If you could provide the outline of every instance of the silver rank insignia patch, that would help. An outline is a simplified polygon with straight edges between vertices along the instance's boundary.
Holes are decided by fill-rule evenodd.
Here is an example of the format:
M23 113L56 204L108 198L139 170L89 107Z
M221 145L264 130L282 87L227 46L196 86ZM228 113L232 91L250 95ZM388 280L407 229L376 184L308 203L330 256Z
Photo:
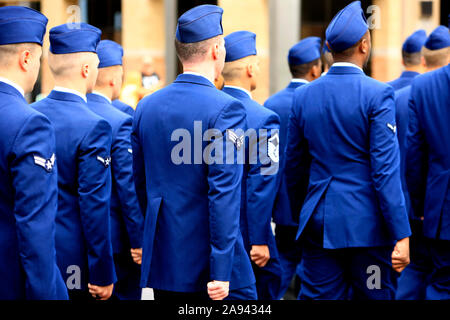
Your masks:
M132 149L128 149L128 152L131 154L133 154L133 150Z
M268 141L268 155L271 160L276 163L280 162L279 161L279 133L275 133Z
M108 168L110 166L111 162L111 157L109 157L105 158L105 159L100 156L97 156L97 160L101 162L105 167L106 168Z
M49 160L38 156L34 156L34 161L36 165L40 166L46 170L47 172L51 172L53 169L56 159L56 157L54 153Z
M396 125L393 125L389 123L387 123L388 128L392 131L393 131L394 135L396 133L397 129Z
M240 150L242 146L244 143L244 135L243 135L240 137L239 137L231 130L227 130L227 135L229 140L236 146L237 150Z

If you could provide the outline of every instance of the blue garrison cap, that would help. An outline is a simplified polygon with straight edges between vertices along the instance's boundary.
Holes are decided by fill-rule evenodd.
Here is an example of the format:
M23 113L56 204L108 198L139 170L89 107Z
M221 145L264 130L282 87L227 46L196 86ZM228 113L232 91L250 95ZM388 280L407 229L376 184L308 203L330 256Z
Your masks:
M438 26L429 36L427 40L426 39L425 47L430 50L437 50L445 48L450 46L450 39L449 28L448 28L444 26Z
M238 31L232 33L225 37L225 43L226 55L225 62L230 62L241 59L245 57L257 54L256 45L256 34L248 31Z
M427 36L425 30L420 29L422 30L418 30L408 37L405 41L402 48L402 51L409 53L413 53L420 52L425 43L427 39Z
M95 27L85 23L80 23L78 24L65 24L54 27L50 31L50 51L54 54L65 54L81 52L90 52L97 53L97 46L101 37L101 31Z
M368 26L366 18L362 9L360 1L354 1L343 9L333 18L326 31L326 39L332 50L336 52L341 52L355 45L364 35L368 31Z
M222 21L223 9L214 5L200 5L184 13L178 20L176 35L177 40L183 43L194 43L209 39L223 34Z
M4 45L22 43L36 43L42 46L48 20L43 14L30 8L17 6L0 7L0 45Z
M302 40L293 46L290 50L288 56L288 61L290 65L299 65L308 63L320 58L321 54L321 39L317 37L307 37Z
M97 49L97 53L100 61L99 68L104 68L118 65L122 65L123 49L119 44L113 41L109 40L103 40L98 43Z

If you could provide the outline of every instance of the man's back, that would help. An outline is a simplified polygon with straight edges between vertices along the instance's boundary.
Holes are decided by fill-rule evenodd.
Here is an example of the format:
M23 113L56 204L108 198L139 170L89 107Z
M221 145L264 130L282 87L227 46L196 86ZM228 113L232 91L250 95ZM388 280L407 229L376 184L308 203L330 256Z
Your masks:
M86 289L87 282L93 283L108 284L114 281L115 275L112 259L112 253L110 240L109 211L110 181L109 160L111 141L111 127L107 122L88 109L86 103L79 97L73 94L59 91L52 91L48 97L34 104L34 108L48 117L55 129L56 141L56 155L59 164L58 177L59 194L56 235L56 247L58 264L64 277L70 276L72 270L70 266L78 266L81 271L81 289Z
M207 282L218 277L223 277L233 263L230 289L241 288L254 283L250 263L244 249L239 229L240 190L242 173L242 165L230 164L217 164L207 165L203 158L203 151L209 142L202 142L202 137L206 130L215 128L225 135L227 129L245 128L245 109L239 102L218 91L208 80L200 76L183 74L173 84L142 100L137 109L133 127L133 151L136 186L142 211L147 213L144 233L142 277L141 285L163 290L188 292L205 291ZM232 238L225 239L226 232L232 232ZM238 241L230 241L235 235ZM221 247L222 253L216 251Z
M295 150L295 144L300 140L311 157L309 188L300 218L300 233L314 212L323 212L320 208L324 208L324 216L315 218L323 220L323 248L336 248L392 245L395 240L408 236L409 229L400 183L399 158L392 88L365 76L362 70L347 66L331 67L328 74L312 83L297 90L295 94L294 107L289 130L290 139L288 149Z
M450 128L448 124L450 120L450 65L420 76L413 82L409 104L410 108L410 115L407 142L407 180L413 206L418 216L425 213L424 226L425 236L444 240L450 240L450 207L449 203L450 193L449 189L450 175ZM422 202L425 195L424 211L422 212L418 203ZM423 166L421 171L417 166ZM426 191L423 187L426 182Z

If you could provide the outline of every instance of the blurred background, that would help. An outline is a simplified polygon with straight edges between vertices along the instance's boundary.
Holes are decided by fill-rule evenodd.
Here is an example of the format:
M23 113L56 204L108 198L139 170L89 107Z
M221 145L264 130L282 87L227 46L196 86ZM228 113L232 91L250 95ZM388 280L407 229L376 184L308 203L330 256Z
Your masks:
M248 30L257 34L257 47L261 62L261 74L258 87L253 96L261 104L272 94L289 84L290 77L287 61L287 54L290 47L302 38L309 36L318 36L324 38L326 28L335 14L353 0L219 0L215 1L193 0L34 0L30 1L0 0L0 6L11 5L28 6L40 11L49 18L49 28L67 22L87 22L101 29L103 33L102 38L116 41L125 48L124 65L125 72L122 99L134 107L142 97L172 82L182 70L176 56L174 45L175 31L178 17L190 8L202 4L215 4L224 8L223 25L225 35L238 30ZM429 33L440 24L447 25L450 0L361 0L366 15L376 27L372 30L373 52L366 73L380 81L388 81L398 77L402 71L401 54L401 47L407 36L417 29L422 28ZM40 78L29 101L41 98L50 92L53 87L53 79L47 64L48 34L47 32Z

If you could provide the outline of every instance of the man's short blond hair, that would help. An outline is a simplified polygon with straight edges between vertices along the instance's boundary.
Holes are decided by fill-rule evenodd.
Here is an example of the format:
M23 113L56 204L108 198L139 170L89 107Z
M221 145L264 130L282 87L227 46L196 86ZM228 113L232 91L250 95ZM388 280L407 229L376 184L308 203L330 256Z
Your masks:
M34 52L41 45L34 43L21 43L17 44L0 45L0 63L1 67L9 67L12 61L13 57L21 51L26 50L30 50L28 51Z
M423 56L424 56L427 67L433 68L440 67L447 65L449 60L450 52L450 47L442 48L444 49L434 50L430 50L425 47L423 47L422 52Z
M70 76L74 69L84 64L89 63L95 54L90 52L81 52L65 54L54 54L50 52L48 59L50 69L52 73L55 77L63 77Z
M226 82L227 81L232 81L240 78L244 72L245 72L248 65L254 63L255 61L256 55L251 55L253 56L248 56L241 59L230 62L225 63L224 70L223 68L222 74Z

